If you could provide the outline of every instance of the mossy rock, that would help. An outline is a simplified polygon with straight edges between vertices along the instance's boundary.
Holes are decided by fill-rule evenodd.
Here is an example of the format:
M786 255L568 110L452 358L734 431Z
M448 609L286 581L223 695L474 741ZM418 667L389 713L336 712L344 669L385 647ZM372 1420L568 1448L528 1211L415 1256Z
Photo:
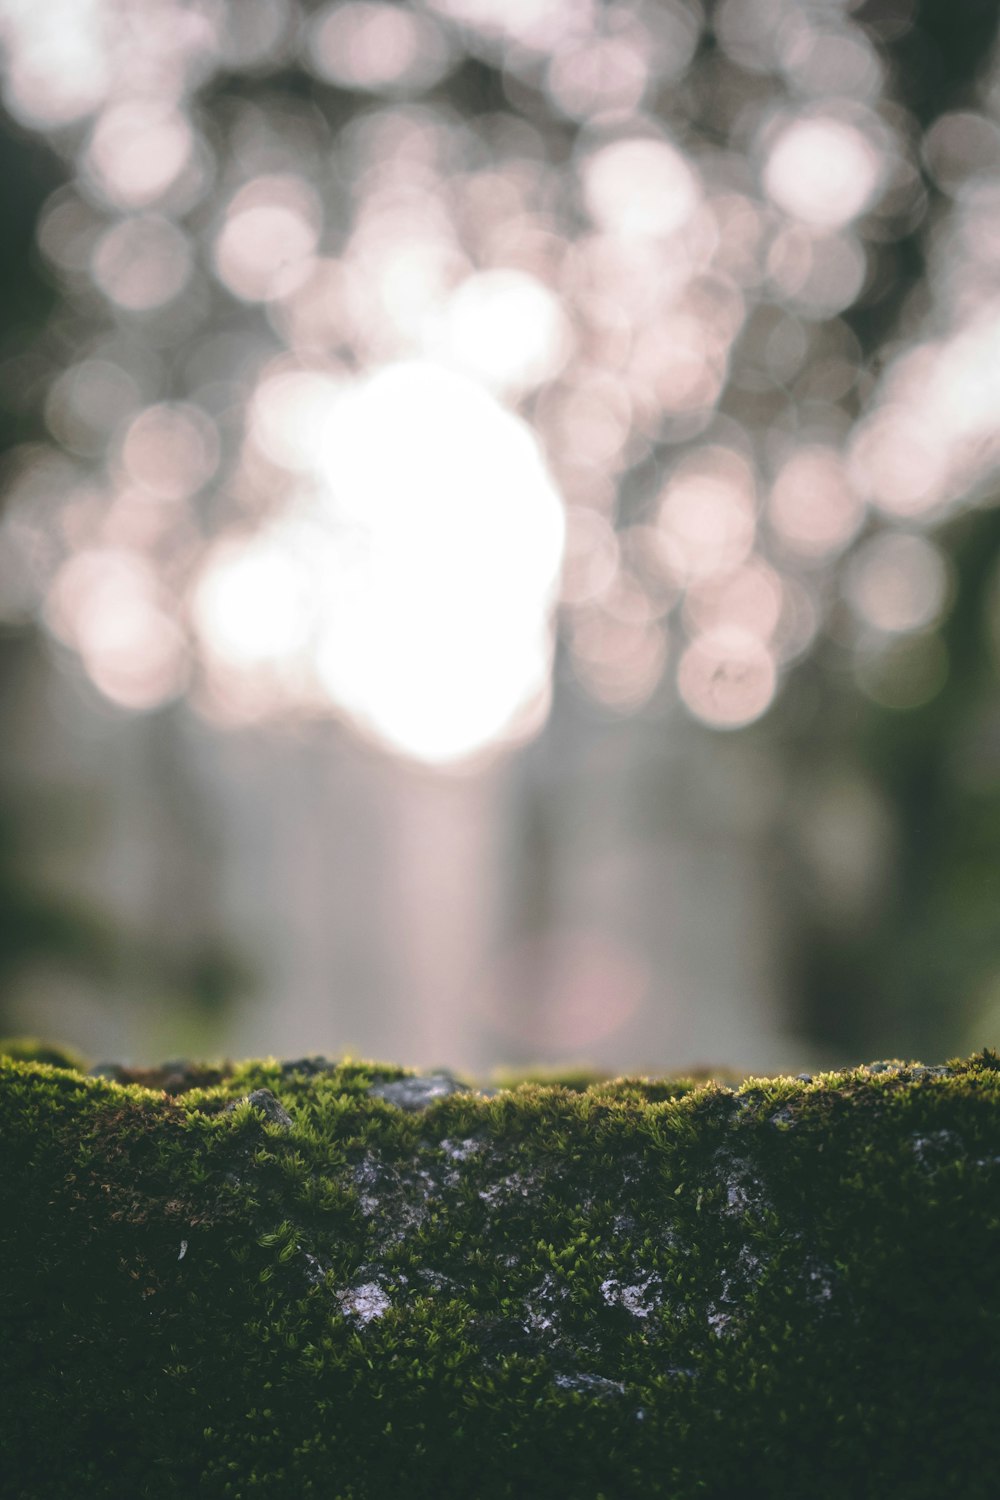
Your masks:
M0 1495L25 1500L224 1497L441 1500L598 1500L893 1497L995 1497L1000 1491L1000 1060L990 1052L940 1069L890 1063L807 1079L750 1080L737 1088L691 1081L534 1082L492 1093L355 1062L262 1063L103 1076L21 1059L0 1059L2 1396L0 1410Z

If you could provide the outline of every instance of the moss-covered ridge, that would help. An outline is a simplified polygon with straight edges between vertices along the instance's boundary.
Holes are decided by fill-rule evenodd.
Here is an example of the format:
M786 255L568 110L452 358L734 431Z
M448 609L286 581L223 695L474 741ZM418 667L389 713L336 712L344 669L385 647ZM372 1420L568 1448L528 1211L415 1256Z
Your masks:
M989 1053L939 1069L891 1062L811 1079L749 1080L737 1089L688 1081L615 1080L585 1088L533 1083L488 1094L357 1062L252 1063L179 1077L174 1093L25 1060L0 1060L1 1495L23 1497L317 1496L355 1500L384 1495L628 1500L627 1496L995 1497L1000 1484L1000 1061Z

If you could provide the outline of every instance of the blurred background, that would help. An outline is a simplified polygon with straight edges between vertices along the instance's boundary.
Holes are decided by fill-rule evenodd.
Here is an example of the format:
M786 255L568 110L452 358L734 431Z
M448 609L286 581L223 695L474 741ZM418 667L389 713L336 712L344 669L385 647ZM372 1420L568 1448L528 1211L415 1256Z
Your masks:
M0 350L0 1034L30 1031L137 1064L179 1055L353 1053L470 1071L582 1061L615 1072L722 1064L763 1072L897 1055L937 1059L1000 1037L1000 57L995 0L334 0L0 0L2 56Z

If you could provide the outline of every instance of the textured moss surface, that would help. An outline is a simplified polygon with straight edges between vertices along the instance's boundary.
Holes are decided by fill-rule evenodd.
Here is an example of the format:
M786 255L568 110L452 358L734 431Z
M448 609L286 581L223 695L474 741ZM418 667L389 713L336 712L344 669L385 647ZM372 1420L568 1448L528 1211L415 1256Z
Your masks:
M688 1081L528 1084L485 1096L443 1077L405 1082L402 1070L350 1062L253 1063L216 1071L177 1066L134 1083L23 1059L0 1059L0 1315L0 1492L5 1497L299 1497L580 1497L994 1497L1000 1493L1000 1061L990 1053L939 1069L892 1063L804 1079L749 1080L738 1089Z

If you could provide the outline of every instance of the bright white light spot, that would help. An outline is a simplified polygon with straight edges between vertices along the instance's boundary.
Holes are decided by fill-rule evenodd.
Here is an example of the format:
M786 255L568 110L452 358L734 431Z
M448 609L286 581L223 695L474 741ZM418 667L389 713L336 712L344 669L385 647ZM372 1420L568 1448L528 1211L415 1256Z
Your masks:
M369 349L387 351L384 359L419 348L425 353L451 290L467 269L467 263L447 235L431 222L430 214L403 215L396 224L372 223L351 247L350 263L356 280L349 315Z
M785 125L774 139L763 171L764 187L774 202L791 216L818 227L832 229L843 227L868 208L879 194L885 169L883 152L855 126L833 117L802 117Z
M1000 465L1000 306L996 301L973 301L974 316L945 339L916 345L890 367L884 379L883 400L857 430L851 456L859 482L883 510L900 515L925 513L965 496L975 483Z
M582 170L584 198L595 223L606 231L628 237L667 237L684 226L697 208L700 198L699 184L692 168L679 150L663 139L628 139L612 143L602 148L584 162Z
M5 45L3 101L13 116L28 127L43 129L69 124L94 110L102 101L110 83L105 28L106 18L101 0L46 0L45 5L28 3L12 4L7 0L0 15Z
M253 702L255 715L293 699L336 704L367 731L401 753L432 763L456 762L534 728L549 699L550 617L563 552L563 511L529 429L476 384L438 365L410 363L392 366L351 387L316 372L279 371L263 379L251 408L253 440L274 461L302 475L305 483L293 511L251 537L231 539L211 552L192 598L192 618L211 665L215 695Z
M468 277L450 298L444 316L444 349L448 359L499 392L516 393L531 389L556 375L568 357L570 342L569 325L558 298L534 277L515 270L491 270Z
M330 696L391 745L422 760L445 763L467 757L514 729L547 695L551 646L548 617L562 554L564 524L561 506L529 429L471 381L433 365L413 362L389 367L361 385L332 411L324 469L332 523L353 537L353 545L339 547L341 577L330 579L326 626L317 653L317 669Z
M945 560L939 549L924 537L900 532L884 532L869 539L852 559L845 582L845 591L850 602L860 617L875 628L888 633L903 633L925 628L939 618L946 603L949 579Z
M276 373L267 374L256 388L250 407L250 425L259 447L272 462L295 473L307 473L315 468L322 452L333 407L345 387L345 381L325 373L315 371L280 369Z
M589 20L587 5L578 8L573 0L429 0L430 8L487 38L508 38L532 50L549 51L565 43L567 36Z
M926 367L929 378L925 393L927 417L938 406L939 413L937 425L945 441L955 444L995 439L1000 409L1000 303L993 301L977 309L978 316L936 351Z
M301 557L295 557L290 536L279 527L262 531L241 541L231 539L220 543L208 554L192 599L192 615L196 629L210 655L224 665L241 669L282 662L306 649L312 621L308 592L310 579Z

